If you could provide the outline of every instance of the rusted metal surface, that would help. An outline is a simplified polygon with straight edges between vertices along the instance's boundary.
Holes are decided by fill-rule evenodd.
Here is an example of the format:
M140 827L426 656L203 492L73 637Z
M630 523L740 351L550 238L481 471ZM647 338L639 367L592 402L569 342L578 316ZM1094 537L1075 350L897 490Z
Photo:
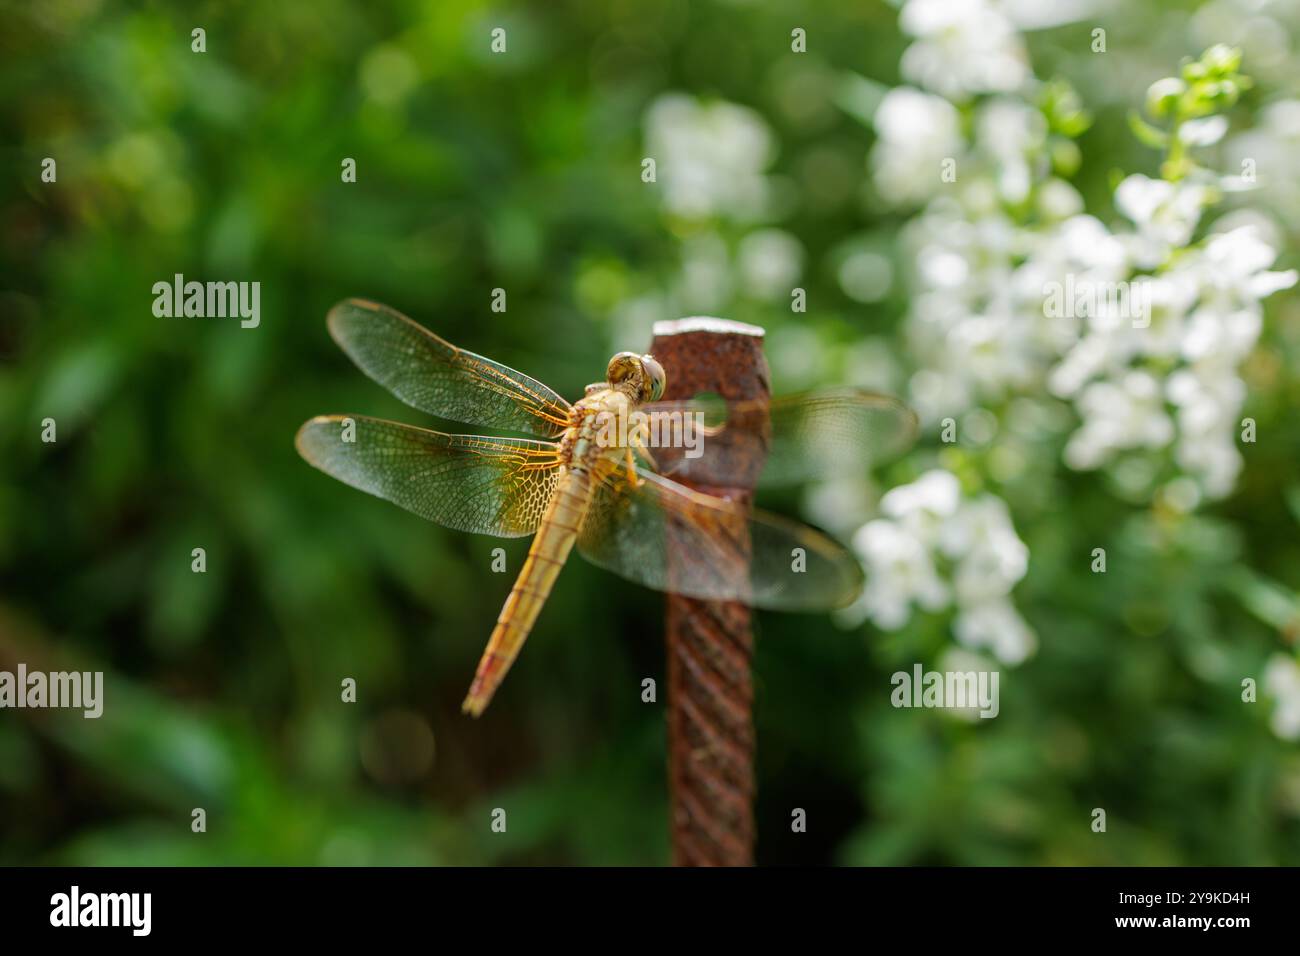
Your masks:
M681 866L745 866L753 864L754 749L752 663L753 643L750 608L744 604L703 601L668 593L666 619L670 805L674 864ZM666 370L666 399L684 399L708 392L729 400L767 400L770 396L769 370L762 351L762 329L717 319L658 322L650 351ZM762 464L766 441L765 421L755 421L749 429L729 429L729 459L738 465L727 487L693 484L696 489L748 506ZM749 543L747 528L741 521L735 527L719 529L730 565L724 573L748 579ZM704 453L709 455L709 440L705 438Z

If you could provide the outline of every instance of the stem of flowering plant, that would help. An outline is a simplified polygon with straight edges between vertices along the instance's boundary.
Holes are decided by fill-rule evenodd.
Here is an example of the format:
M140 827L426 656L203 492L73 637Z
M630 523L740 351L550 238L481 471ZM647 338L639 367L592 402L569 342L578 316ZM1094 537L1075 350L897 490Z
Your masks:
M1169 147L1165 160L1161 168L1162 177L1172 182L1178 182L1183 178L1186 172L1185 165L1185 146L1180 135L1180 128L1182 124L1182 117L1176 112L1168 129Z
M751 666L753 647L750 608L742 603L699 600L668 592L666 611L670 811L674 865L684 866L745 866L753 864L754 739ZM769 371L762 351L763 329L718 319L685 319L656 324L650 352L666 369L666 399L687 399L709 392L728 400L765 400L770 396ZM729 442L724 459L735 466L725 487L692 483L696 489L749 506L766 449L765 413L752 429L730 420L724 436L714 440ZM718 528L727 566L722 572L748 584L750 542L746 523L738 521L738 528Z

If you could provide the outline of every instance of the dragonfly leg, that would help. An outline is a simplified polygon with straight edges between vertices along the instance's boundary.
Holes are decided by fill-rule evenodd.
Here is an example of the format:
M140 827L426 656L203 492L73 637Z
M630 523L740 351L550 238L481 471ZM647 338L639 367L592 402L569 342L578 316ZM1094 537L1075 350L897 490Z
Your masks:
M636 476L634 452L644 458L647 463L653 471L658 472L659 467L650 451L643 435L639 434L632 434L627 452L627 469L631 475L635 487L639 487L645 482Z
M646 483L639 475L636 466L633 448L630 444L626 450L626 457L625 462L629 481L634 488L639 488ZM637 449L646 458L652 469L657 470L654 460L642 446Z

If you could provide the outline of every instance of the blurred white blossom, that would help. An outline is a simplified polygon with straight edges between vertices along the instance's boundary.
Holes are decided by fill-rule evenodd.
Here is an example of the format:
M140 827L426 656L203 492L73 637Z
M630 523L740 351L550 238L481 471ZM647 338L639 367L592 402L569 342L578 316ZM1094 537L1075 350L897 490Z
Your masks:
M954 608L953 631L958 641L969 648L986 648L1004 663L1018 663L1033 652L1037 639L1008 599L1012 589L1028 570L1028 549L1015 533L1006 504L992 494L964 497L955 474L935 468L909 484L892 489L881 499L881 516L859 529L853 544L867 567L868 582L858 610L880 627L893 630L908 622L914 607L931 612Z
M1118 381L1102 380L1092 382L1082 389L1076 403L1084 424L1074 433L1065 449L1065 461L1070 467L1081 470L1094 469L1105 463L1116 449L1160 448L1169 444L1174 435L1173 423L1165 413L1160 382L1150 373L1133 370L1125 373Z
M1176 184L1138 174L1129 176L1120 183L1115 193L1115 206L1137 226L1135 258L1139 266L1150 267L1160 264L1174 248L1187 244L1209 199L1209 192L1206 185L1185 181Z
M1266 667L1263 683L1264 692L1276 700L1270 722L1273 731L1281 738L1291 740L1300 739L1300 667L1294 658L1278 654L1270 659Z
M742 239L738 248L737 263L743 290L756 298L769 300L786 299L797 284L802 271L804 254L802 245L794 236L783 230L771 228L753 231Z
M1206 244L1198 274L1203 280L1203 294L1214 299L1214 305L1223 308L1245 308L1257 310L1261 299L1295 284L1297 277L1295 269L1282 272L1270 270L1278 255L1278 251L1256 227L1244 226L1228 232L1212 235Z
M907 204L924 201L940 189L940 168L944 160L956 157L963 146L960 134L960 118L957 110L948 100L908 87L897 87L887 92L875 110L873 122L878 138L869 158L878 192L888 203Z
M1018 664L1030 655L1038 645L1036 637L1009 599L1002 598L965 606L956 616L953 626L954 633L958 641L965 646L986 648L1005 664Z
M1186 246L1192 226L1166 224L1156 241L1163 249L1158 258L1166 264L1152 277L1135 277L1151 287L1152 312L1149 325L1140 328L1131 323L1095 323L1066 351L1049 376L1055 393L1073 397L1083 424L1066 445L1066 464L1079 469L1099 468L1127 449L1159 449L1171 444L1176 467L1196 479L1209 499L1230 494L1242 465L1235 438L1246 393L1238 368L1255 346L1263 325L1262 298L1295 283L1296 273L1270 271L1278 253L1256 226L1244 226L1210 236L1197 246ZM1148 202L1154 192L1141 182L1136 189L1147 196L1129 208L1141 227L1160 217L1145 212L1180 202L1167 190L1156 204ZM1189 204L1177 218L1194 222L1201 214Z
M1279 251L1274 231L1252 222L1193 239L1220 192L1207 177L1189 176L1176 183L1135 174L1119 182L1114 206L1132 225L1110 227L1086 213L1074 188L1050 173L1045 119L1037 108L1013 96L993 95L971 104L972 142L952 143L950 116L926 94L900 89L900 104L924 102L923 113L940 117L944 147L961 156L962 177L941 187L930 166L931 198L905 231L912 295L905 333L917 366L910 380L910 398L926 423L959 417L974 407L1049 392L1072 402L1080 422L1064 447L1066 465L1080 471L1108 467L1130 454L1160 456L1196 482L1205 499L1229 495L1242 466L1235 439L1246 394L1239 368L1255 347L1263 326L1263 298L1296 282L1296 272L1272 270ZM901 170L897 197L922 195L905 171L918 161L914 142L890 152L889 126L907 127L901 118L880 126L883 134L871 156L877 182L888 170ZM1112 298L1096 295L1090 308L1047 316L1047 293L1069 287L1118 290ZM1193 136L1210 140L1220 131L1208 128Z
M908 0L900 14L900 26L904 32L916 38L902 55L901 70L905 78L953 100L962 101L971 94L1016 91L1031 78L1022 38L999 5L989 0Z
M1300 225L1300 165L1294 161L1300 150L1300 99L1282 99L1269 104L1261 112L1256 126L1231 137L1225 143L1229 174L1239 177L1247 172L1254 184L1268 190L1269 206L1293 226Z
M725 215L740 221L752 221L761 218L768 206L770 187L765 172L774 157L775 141L762 116L747 107L725 101L703 102L685 94L674 93L661 96L650 105L645 121L648 155L656 161L656 178L670 212L693 220Z
M868 303L880 301L889 293L893 280L893 265L889 258L881 253L863 248L855 248L846 252L840 262L836 274L841 289L851 298L859 302Z
M1228 130L1228 120L1220 114L1199 119L1189 120L1182 124L1178 131L1178 135L1182 142L1190 146L1205 146L1214 144L1221 140Z
M877 626L892 630L907 624L913 602L925 610L936 611L948 606L950 598L948 589L936 572L932 556L925 542L912 531L886 519L876 519L866 524L859 532L854 542L860 556L867 566L868 582L861 601L863 608Z
M1030 158L1041 153L1046 137L1047 125L1040 111L1019 100L1009 97L997 97L983 104L977 116L975 140L980 151L996 160L996 181L999 195L1008 202L1019 203L1028 197L1032 184Z
M1230 181L1193 167L1175 181L1132 174L1118 184L1112 199L1121 218L1111 224L1087 213L1081 196L1065 179L1078 164L1078 110L1068 89L1034 85L1017 26L1023 19L995 0L906 0L899 15L903 31L916 39L902 56L901 73L908 83L883 97L873 120L878 137L869 158L875 192L892 204L922 207L903 232L901 273L911 293L904 328L912 367L907 395L928 428L950 418L960 424L959 442L969 447L998 440L1001 410L1027 403L1044 411L1037 419L1064 436L1063 463L1075 470L1107 469L1131 494L1155 496L1185 510L1231 493L1242 467L1237 435L1247 391L1240 370L1260 340L1264 298L1297 282L1295 271L1274 271L1281 241L1260 215L1247 222L1206 226L1207 212L1221 201ZM880 516L861 527L854 543L868 570L868 587L857 611L885 629L901 628L915 610L950 611L956 642L1014 664L1032 652L1036 638L1013 604L1012 590L1025 573L1029 557L1004 501L989 492L968 500L953 473L937 470L883 497ZM1300 220L1300 181L1289 153L1240 136L1231 145L1267 156L1267 174L1293 178ZM1211 147L1228 133L1224 119L1209 115L1180 125L1180 147ZM1276 104L1268 120L1300 146L1300 104ZM976 411L992 419L981 439L966 428ZM1300 677L1288 670L1287 693L1300 709ZM939 175L944 158L955 159L954 178ZM1075 415L1062 415L1052 395L1068 404ZM1048 308L1053 293L1066 308Z
M676 288L676 302L688 312L714 312L723 306L732 292L732 273L726 242L715 232L706 232L683 240L681 272Z

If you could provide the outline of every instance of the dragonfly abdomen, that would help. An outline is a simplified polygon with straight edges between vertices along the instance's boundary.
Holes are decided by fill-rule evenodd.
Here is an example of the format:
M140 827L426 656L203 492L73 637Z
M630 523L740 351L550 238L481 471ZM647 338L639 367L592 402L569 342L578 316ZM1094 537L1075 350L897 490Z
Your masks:
M506 600L478 667L469 692L462 706L464 712L477 717L483 712L515 659L532 628L575 541L590 501L592 484L584 468L572 470L566 468L544 513L524 564Z

